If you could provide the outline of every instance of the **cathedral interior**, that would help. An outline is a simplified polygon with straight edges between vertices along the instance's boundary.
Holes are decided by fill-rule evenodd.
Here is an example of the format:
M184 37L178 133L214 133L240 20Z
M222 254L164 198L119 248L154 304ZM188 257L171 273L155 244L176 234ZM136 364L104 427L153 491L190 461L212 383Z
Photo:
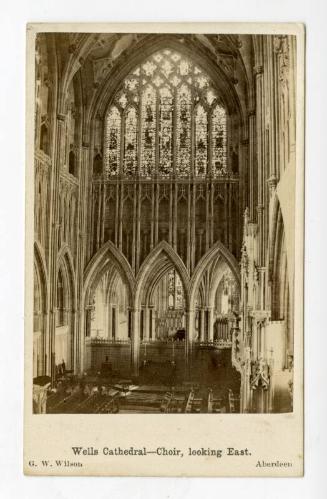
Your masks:
M292 412L293 363L295 155L296 110L295 105L296 46L294 36L268 35L43 33L36 35L35 86L35 130L33 396L35 413L269 413Z

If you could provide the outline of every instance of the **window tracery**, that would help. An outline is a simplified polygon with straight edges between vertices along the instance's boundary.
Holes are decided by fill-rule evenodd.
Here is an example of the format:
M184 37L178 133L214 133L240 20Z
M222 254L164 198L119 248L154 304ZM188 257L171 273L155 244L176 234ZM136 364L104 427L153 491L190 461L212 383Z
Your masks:
M227 125L226 112L220 103L210 78L195 64L174 50L165 49L155 53L131 72L123 82L106 114L104 138L104 171L107 176L123 175L128 176L136 174L148 178L157 175L164 177L174 174L181 177L190 175L203 176L210 174L217 177L227 174Z

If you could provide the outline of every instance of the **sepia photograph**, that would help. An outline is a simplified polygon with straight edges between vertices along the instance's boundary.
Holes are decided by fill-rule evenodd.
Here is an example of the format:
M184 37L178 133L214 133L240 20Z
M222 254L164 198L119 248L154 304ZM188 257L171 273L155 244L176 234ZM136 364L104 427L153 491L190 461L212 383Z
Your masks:
M42 32L42 28L35 35L34 90L34 133L34 207L33 354L33 414L134 414L203 414L293 413L293 371L295 362L294 339L303 332L294 328L295 224L297 166L297 36L290 34L181 33L91 32Z

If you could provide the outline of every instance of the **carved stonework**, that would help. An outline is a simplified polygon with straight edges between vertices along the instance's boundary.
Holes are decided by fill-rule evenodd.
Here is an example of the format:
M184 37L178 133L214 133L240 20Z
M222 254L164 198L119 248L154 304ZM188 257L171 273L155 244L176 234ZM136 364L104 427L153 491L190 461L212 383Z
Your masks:
M278 180L276 176L275 175L271 175L267 180L267 182L269 189L270 195L271 197L274 193L277 185Z
M254 261L253 275L253 279L255 284L258 285L259 283L259 269L256 263Z
M237 85L238 81L235 76L236 66L236 60L234 56L229 54L225 54L223 55L218 53L217 56L217 62L218 66L220 66L233 83Z
M265 360L260 359L251 363L251 380L250 378L251 388L254 390L261 386L265 390L267 390L269 386L270 380L270 372L269 366Z
M289 41L287 35L279 35L274 37L274 50L277 55L278 53L279 74L279 78L282 83L287 83L289 76Z
M95 83L98 84L103 80L108 73L112 67L113 63L113 61L111 57L106 57L106 58L95 60L93 61L94 79Z
M245 273L246 277L248 276L248 272L249 260L248 256L247 251L246 245L243 243L241 251L241 265L242 269Z
M259 75L263 74L263 67L262 65L258 65L253 68L254 70L254 72L255 76L259 76Z

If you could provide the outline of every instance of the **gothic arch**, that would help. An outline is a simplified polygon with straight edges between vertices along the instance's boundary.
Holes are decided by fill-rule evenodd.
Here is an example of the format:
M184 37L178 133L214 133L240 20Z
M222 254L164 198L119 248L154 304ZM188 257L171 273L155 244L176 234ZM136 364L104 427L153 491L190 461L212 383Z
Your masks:
M84 273L83 302L85 306L89 302L91 293L98 281L111 264L115 264L119 271L123 280L127 286L130 296L131 303L133 300L135 289L135 279L129 263L126 258L114 244L110 241L109 241L103 245L90 261Z
M196 62L212 79L220 93L225 106L229 113L236 113L239 117L241 124L245 123L245 114L234 84L230 80L228 76L212 57L210 53L204 48L202 44L195 40L191 44L185 44L182 37L177 37L173 35L164 34L160 36L149 37L136 44L135 48L126 50L114 63L111 73L111 77L103 82L90 107L87 120L90 124L97 115L104 116L106 109L111 103L111 98L115 93L120 83L132 69L153 53L163 48L173 49L177 51Z
M44 255L42 249L36 241L34 244L34 283L33 318L33 375L36 376L41 375L46 373L47 366L46 365L47 344L46 337L48 303L47 288L47 273Z
M75 286L76 282L75 275L73 258L69 248L67 244L64 244L60 249L57 256L57 269L61 268L64 272L69 288L69 303L71 310L75 311L76 307L76 297Z
M271 307L272 320L284 318L287 314L287 301L286 297L289 292L289 286L286 249L285 240L285 231L282 210L277 195L275 195L274 205L272 215L272 229L269 242L269 277L271 284L271 296L272 300Z
M225 259L219 257L213 268L211 278L211 287L209 293L209 304L213 309L217 291L220 284L225 274L230 268ZM240 293L239 281L238 284L238 292Z
M274 256L276 249L276 244L278 237L278 233L282 224L284 231L283 217L281 207L277 193L275 192L274 196L272 212L271 221L271 229L269 241L269 272L272 277L273 268Z
M168 261L167 264L163 265L160 269L160 271L156 273L155 277L152 281L150 286L147 289L145 295L145 305L152 305L153 299L153 294L157 285L163 277L168 271L173 269L174 267L170 261Z
M203 276L210 263L214 261L214 259L221 258L225 261L227 265L231 270L237 282L238 286L240 286L240 274L239 265L236 259L224 245L219 241L214 244L200 260L197 265L190 282L190 300L191 308L194 308L196 298L196 294Z
M56 295L56 314L54 355L56 366L63 359L70 370L74 369L74 365L77 354L74 347L76 339L76 293L76 282L73 258L69 246L65 243L60 249L57 256L57 273L54 285Z
M78 40L74 43L70 44L71 48L69 58L66 60L61 69L63 75L61 80L58 102L59 106L58 112L64 113L65 102L65 98L67 90L70 84L74 77L77 73L92 47L97 40L98 36L97 34L89 34L81 34ZM65 37L64 32L60 36Z
M183 285L185 296L186 305L188 308L189 300L189 276L185 266L179 255L174 250L166 241L161 241L151 252L144 261L138 273L136 280L135 305L136 309L140 308L142 296L146 296L151 289L153 288L154 282L157 282L158 273L161 275L164 269L168 269L167 263L171 263L172 267L178 272Z
M48 278L46 262L44 253L42 248L40 244L36 241L34 243L34 262L38 269L42 278L42 279L44 286L44 295L45 301L46 303L47 295L47 286Z

